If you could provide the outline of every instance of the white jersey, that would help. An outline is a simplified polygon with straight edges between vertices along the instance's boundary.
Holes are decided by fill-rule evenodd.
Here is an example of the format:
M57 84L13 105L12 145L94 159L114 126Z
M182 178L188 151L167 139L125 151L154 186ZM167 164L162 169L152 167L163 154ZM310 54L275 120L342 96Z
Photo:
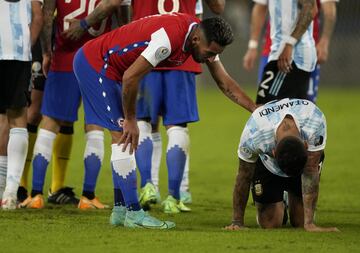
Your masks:
M272 43L271 46L271 50L268 61L270 61L278 59L285 45L285 39L292 34L296 26L299 11L298 4L298 0L253 0L254 2L265 5L268 5L270 20L270 34ZM313 23L311 23L303 35L294 47L293 54L293 59L297 67L298 68L307 72L311 72L315 69L317 58L315 43L313 36Z
M272 173L284 177L288 176L280 170L272 153L275 147L275 140L276 130L287 114L292 116L299 130L302 139L307 142L308 147L308 151L315 151L324 150L326 143L326 120L324 115L317 106L308 100L298 99L283 99L279 101L276 100L268 103L258 108L253 112L242 133L238 150L238 155L240 159L250 163L255 163L259 157L267 169Z
M203 14L203 7L202 0L197 0L195 9L195 13L196 15L200 15Z

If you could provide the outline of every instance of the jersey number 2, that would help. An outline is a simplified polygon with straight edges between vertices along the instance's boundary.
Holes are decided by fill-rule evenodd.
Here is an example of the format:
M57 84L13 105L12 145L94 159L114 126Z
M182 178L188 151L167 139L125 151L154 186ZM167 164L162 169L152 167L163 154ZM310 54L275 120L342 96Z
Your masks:
M64 18L64 20L67 19L71 19L75 18L80 15L86 12L86 3L89 1L85 0L80 0L80 7L67 15ZM91 27L92 28L88 29L89 34L90 34L95 37L100 35L104 32L107 20L107 18L102 21L99 29L97 30ZM95 9L96 5L96 0L90 0L89 3L87 15L88 15ZM64 30L67 30L69 27L69 22L66 22L64 21ZM65 0L65 3L71 3L72 0Z

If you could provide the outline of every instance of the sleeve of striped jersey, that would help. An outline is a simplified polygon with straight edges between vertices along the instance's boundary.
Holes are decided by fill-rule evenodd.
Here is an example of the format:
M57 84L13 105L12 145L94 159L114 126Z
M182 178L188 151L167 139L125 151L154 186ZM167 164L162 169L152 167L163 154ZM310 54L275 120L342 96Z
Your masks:
M250 163L254 163L257 161L258 157L258 155L253 146L252 137L250 132L248 128L245 127L240 139L240 143L238 149L238 157L243 160Z
M162 28L154 32L151 36L151 40L149 44L145 50L143 51L141 55L154 67L155 67L162 61L169 57L171 53L171 44L168 36L164 28Z
M325 116L323 114L321 121L321 122L317 128L312 134L313 135L309 136L308 143L308 151L312 152L319 151L325 149L327 138L327 128Z
M258 3L256 4L268 5L268 0L253 0L253 2Z
M198 15L203 14L203 7L202 0L197 0L195 10L195 14Z

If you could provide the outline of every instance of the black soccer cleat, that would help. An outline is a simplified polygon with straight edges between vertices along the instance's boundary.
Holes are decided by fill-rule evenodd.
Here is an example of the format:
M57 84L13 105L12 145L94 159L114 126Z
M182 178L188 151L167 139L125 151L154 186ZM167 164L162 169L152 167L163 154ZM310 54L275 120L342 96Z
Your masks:
M57 191L58 192L51 193L51 190L49 190L48 197L48 203L62 205L69 204L78 205L80 199L76 198L74 191L73 193L73 188L69 187L64 187Z
M22 186L19 186L17 193L17 199L19 203L23 202L26 198L27 200L28 195L28 192L26 188Z

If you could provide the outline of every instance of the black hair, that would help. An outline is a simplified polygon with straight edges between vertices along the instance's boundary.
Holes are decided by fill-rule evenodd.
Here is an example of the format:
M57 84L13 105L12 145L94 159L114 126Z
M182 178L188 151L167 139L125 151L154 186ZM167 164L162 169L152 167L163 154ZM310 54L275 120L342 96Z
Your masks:
M213 41L217 43L221 46L224 47L232 43L234 38L233 32L231 27L229 23L224 20L223 18L217 17L212 17L203 20L200 25L209 43Z
M280 169L287 175L291 177L297 176L302 174L305 165L307 161L307 151L305 145L303 141L297 137L293 136L284 137L277 145L275 152L275 158L277 162Z

